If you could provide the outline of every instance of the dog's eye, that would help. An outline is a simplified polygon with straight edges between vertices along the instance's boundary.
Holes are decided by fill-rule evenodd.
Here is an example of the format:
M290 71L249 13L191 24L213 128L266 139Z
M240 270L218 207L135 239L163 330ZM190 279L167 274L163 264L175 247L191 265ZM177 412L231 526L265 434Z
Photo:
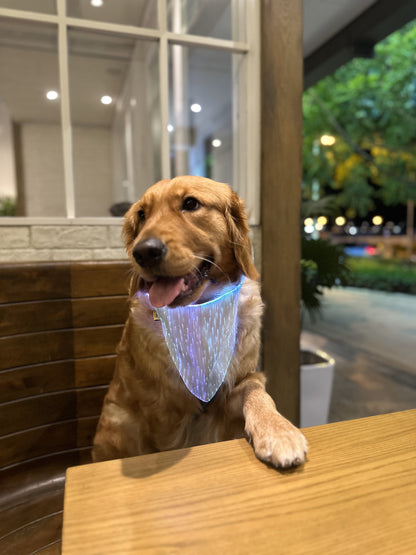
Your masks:
M198 210L201 206L201 205L198 200L193 197L188 197L184 199L182 206L182 210L185 211L193 211Z
M140 210L136 213L138 214L139 221L143 222L144 221L146 216L145 217L145 213L144 210Z

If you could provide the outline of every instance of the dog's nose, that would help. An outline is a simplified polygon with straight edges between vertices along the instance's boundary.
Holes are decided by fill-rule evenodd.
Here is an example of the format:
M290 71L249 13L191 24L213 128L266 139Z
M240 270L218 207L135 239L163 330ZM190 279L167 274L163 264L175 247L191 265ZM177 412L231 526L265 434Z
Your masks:
M137 243L133 249L132 253L137 263L141 266L145 268L151 267L157 264L165 257L167 250L165 245L160 239L154 238L148 238Z

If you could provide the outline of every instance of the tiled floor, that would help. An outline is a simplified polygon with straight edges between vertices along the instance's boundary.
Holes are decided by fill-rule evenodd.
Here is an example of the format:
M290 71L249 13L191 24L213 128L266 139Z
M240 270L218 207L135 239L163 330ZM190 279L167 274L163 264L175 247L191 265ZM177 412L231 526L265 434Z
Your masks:
M305 321L302 336L302 346L314 346L327 352L335 359L336 363L329 419L330 422L362 417L412 408L416 408L416 296L377 292L350 288L325 291L322 318L313 323Z

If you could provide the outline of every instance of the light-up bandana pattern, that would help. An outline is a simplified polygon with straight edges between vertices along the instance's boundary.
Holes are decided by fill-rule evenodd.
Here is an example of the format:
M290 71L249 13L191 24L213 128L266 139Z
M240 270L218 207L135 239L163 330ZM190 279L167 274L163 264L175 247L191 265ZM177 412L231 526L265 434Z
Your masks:
M195 304L171 309L167 307L157 308L156 312L161 321L164 335L172 359L186 386L193 395L205 402L210 401L218 390L225 378L235 346L237 327L237 320L238 302L241 286L241 282L237 285L233 284L215 298L203 304Z

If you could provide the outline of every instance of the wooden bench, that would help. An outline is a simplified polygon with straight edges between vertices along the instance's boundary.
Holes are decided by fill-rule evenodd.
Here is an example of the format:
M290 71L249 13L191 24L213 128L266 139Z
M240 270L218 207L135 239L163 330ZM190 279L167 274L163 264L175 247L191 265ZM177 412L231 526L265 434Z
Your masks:
M103 399L114 370L115 352L128 311L127 295L130 264L125 262L40 263L2 264L0 268L0 553L12 555L37 552L60 553L65 472L67 467L90 461L91 446Z

